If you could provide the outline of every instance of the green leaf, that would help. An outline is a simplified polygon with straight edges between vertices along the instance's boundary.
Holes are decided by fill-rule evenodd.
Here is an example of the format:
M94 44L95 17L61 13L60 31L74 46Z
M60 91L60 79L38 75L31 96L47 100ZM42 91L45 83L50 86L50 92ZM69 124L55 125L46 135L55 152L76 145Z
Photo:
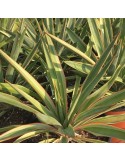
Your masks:
M50 76L49 78L51 82L49 82L53 84L51 85L53 89L53 93L55 94L55 99L57 106L57 110L59 111L57 111L60 117L62 123L63 121L64 115L62 107L62 100L64 98L61 98L61 93L58 80L57 77L56 70L50 56L49 57L49 52L45 43L43 41L43 46L44 52L46 59L49 72ZM58 102L58 98L59 100L60 98L61 102ZM65 108L64 106L63 108Z
M64 143L68 143L68 138L63 136L61 137L61 141L59 142Z
M73 105L75 101L80 90L80 85L81 77L77 76L76 75L76 79L73 91L71 103L71 107Z
M0 133L1 133L5 132L9 130L17 127L21 125L11 125L9 126L5 126L7 127L0 128Z
M68 28L73 29L75 24L75 18L68 18L67 27Z
M43 130L41 131L33 131L26 133L15 140L13 143L19 143L32 137L38 136L40 133L45 132Z
M0 61L0 82L4 82L3 72L1 58Z
M19 55L21 50L21 48L23 44L24 36L26 32L26 30L25 28L21 36L20 37L19 32L17 35L14 42L10 57L15 61L17 61ZM14 74L14 69L10 64L7 69L6 75L6 79L9 81L13 81L14 77L13 72Z
M76 20L75 27L78 28L79 28L85 20L85 18L79 18Z
M14 38L12 35L10 38L6 39L1 42L0 43L0 48L1 48L10 43L10 41L11 43Z
M89 123L102 123L111 124L119 122L125 121L125 114L120 114L122 115L109 115L104 117L100 117L96 119L94 119L88 122Z
M58 131L62 134L66 135L70 137L74 137L75 135L75 133L72 126L70 125L66 128L59 128Z
M53 83L53 85L55 93L56 98L56 102L58 106L59 115L60 115L62 122L64 118L63 115L65 116L65 115L67 111L67 101L66 86L66 82L63 70L59 59L57 54L53 43L51 39L47 34L46 36L48 48L48 50L45 48L47 48L43 40L43 45L45 53L47 63L48 63L50 73ZM45 28L44 30L46 30ZM59 99L59 103L58 101Z
M88 74L89 74L93 67L92 66L92 65L85 63L73 61L64 61L66 64L75 69L83 73Z
M125 40L125 33L124 29L125 23L125 19L123 17L121 20L121 34L120 35L121 39Z
M71 29L67 28L67 32L69 36L73 43L77 43L78 45L78 49L79 47L80 51L85 52L86 50L86 45L79 36L76 35L75 32L74 33Z
M27 18L24 18L23 20L25 25L27 28L32 34L32 35L36 35L35 27L34 26L31 21Z
M100 101L97 101L99 102L94 105L96 107L104 105L104 106L108 106L113 105L125 99L125 89L122 90L117 92L112 94L112 95L102 98Z
M52 127L48 125L39 123L33 123L35 124L30 124L19 126L8 131L0 135L0 142L2 142L13 138L18 137L25 134L26 133L33 131L41 130L45 130L51 132L57 132L55 131L57 130Z
M99 31L97 25L96 20L93 18L88 18L88 23L91 31L92 37L94 41L94 43L96 47L98 56L100 57L102 55L103 51L103 47L102 42Z
M36 113L36 115L39 120L39 121L43 122L47 124L58 126L61 126L61 124L54 118L50 116L44 115L40 113Z
M125 130L117 128L113 126L103 125L99 124L101 125L95 125L97 124L93 125L95 124L87 126L86 127L85 125L84 130L89 132L97 136L100 136L113 137L123 140L125 140Z
M89 63L93 65L95 64L95 62L85 54L78 49L64 41L60 39L55 36L48 33L46 33L49 37L50 35L50 37L58 42L72 51L79 55Z
M17 107L21 108L27 111L31 112L35 114L38 112L39 113L38 111L27 105L23 103L17 98L11 95L10 95L0 92L0 102L9 104L14 106Z
M34 56L35 56L36 52L37 49L40 43L40 39L36 44L32 51L27 57L24 62L22 66L24 68L26 68L29 64Z
M109 18L105 18L104 21L104 26L105 24L104 28L105 26L104 30L106 37L105 35L105 40L109 40L108 41L106 45L110 43L113 39L113 32L111 23L111 19Z
M9 93L15 96L19 96L19 93L14 89L7 83L0 83L0 91L5 93ZM40 98L37 93L36 93L29 89L23 86L15 84L14 86L18 87L19 88L28 94L39 100L40 100Z
M50 33L54 35L54 25L53 18L48 18L44 19L47 29L49 32Z

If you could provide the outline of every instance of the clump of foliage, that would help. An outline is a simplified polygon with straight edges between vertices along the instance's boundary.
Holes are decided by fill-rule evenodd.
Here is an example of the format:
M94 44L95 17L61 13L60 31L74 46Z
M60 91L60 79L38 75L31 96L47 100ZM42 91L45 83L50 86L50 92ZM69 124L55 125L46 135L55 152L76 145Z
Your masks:
M40 123L33 123L25 125L12 125L4 128L0 128L1 135L0 136L0 142L17 137L15 142L19 142L45 132L51 132L58 135L57 137L49 138L46 142L104 142L104 141L93 139L81 132L88 132L97 136L114 137L125 140L125 130L114 127L110 124L125 120L125 115L101 116L107 112L116 109L125 105L124 75L123 75L125 59L124 52L124 19L1 19L1 44L0 55L2 62L5 61L5 64L1 64L0 71L1 75L0 86L0 102L3 103L12 105L30 112L34 113L38 119ZM120 84L121 88L120 91L112 92L112 87L116 84ZM4 112L4 107L0 109Z

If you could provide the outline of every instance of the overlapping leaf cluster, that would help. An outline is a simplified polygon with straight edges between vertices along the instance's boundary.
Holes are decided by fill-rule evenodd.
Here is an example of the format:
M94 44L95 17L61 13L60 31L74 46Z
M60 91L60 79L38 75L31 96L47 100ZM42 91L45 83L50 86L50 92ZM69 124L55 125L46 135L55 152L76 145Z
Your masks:
M20 142L45 132L52 132L57 134L58 138L53 138L47 139L47 142L103 142L105 141L91 139L89 136L84 135L80 132L88 132L94 135L99 136L114 137L125 140L125 130L114 127L110 124L125 120L125 114L115 116L101 116L107 112L125 106L124 73L125 56L124 29L125 19L74 19L61 19L57 18L53 19L46 18L48 19L1 19L0 24L0 102L5 104L0 111L1 117L8 109L7 104L26 110L35 114L39 121L39 123L33 123L25 125L12 125L4 128L0 128L0 142L17 137L16 142Z

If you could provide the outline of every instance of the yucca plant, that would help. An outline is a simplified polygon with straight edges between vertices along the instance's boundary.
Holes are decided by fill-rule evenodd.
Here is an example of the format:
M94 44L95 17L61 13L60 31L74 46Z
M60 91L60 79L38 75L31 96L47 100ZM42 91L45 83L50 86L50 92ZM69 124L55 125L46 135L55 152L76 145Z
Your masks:
M119 91L115 93L108 92L115 81L124 65L124 56L120 61L114 73L108 81L102 86L96 90L96 87L100 81L103 76L105 75L113 61L114 61L116 57L116 53L112 49L119 36L115 37L111 42L108 42L108 47L100 52L100 56L96 63L89 57L84 53L74 46L67 43L61 39L49 33L43 24L44 32L39 27L39 31L41 31L41 39L40 41L41 45L41 49L45 59L48 80L50 84L51 90L51 94L49 94L43 86L28 72L5 52L0 48L0 54L23 78L32 88L35 92L34 93L41 99L37 99L30 93L21 89L19 85L10 83L10 80L7 82L11 88L9 88L9 92L13 92L13 95L8 94L0 91L0 102L9 104L20 108L28 111L34 113L39 120L39 123L33 123L25 125L14 125L3 128L0 128L1 135L0 136L0 142L6 141L6 140L17 137L16 142L20 142L44 132L52 132L57 135L57 138L51 138L46 141L51 142L104 142L104 141L92 139L84 134L86 131L97 136L115 137L120 139L125 140L125 130L119 129L115 127L111 126L111 124L116 122L125 120L125 115L109 116L103 117L99 116L107 112L116 109L125 105L125 90ZM80 85L81 77L77 76L74 84L71 102L67 100L66 80L62 66L59 57L52 39L63 45L67 48L71 50L75 53L85 61L94 65L84 82ZM14 94L19 94L25 99L17 98ZM113 51L113 57L111 57L111 51ZM23 102L25 100L29 102L27 104Z

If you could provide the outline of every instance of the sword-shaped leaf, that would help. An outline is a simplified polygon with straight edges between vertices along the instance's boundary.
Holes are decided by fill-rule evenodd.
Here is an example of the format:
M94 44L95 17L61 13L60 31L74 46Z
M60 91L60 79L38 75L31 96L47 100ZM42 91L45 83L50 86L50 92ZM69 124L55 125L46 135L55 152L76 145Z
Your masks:
M28 101L33 105L34 105L35 108L42 113L46 114L47 115L52 115L52 113L43 105L35 99L25 92L13 84L12 84L8 82L8 84L20 94L26 99L28 100L26 101Z
M88 122L89 123L102 123L111 124L119 122L125 121L125 114L120 114L122 115L109 115L104 117L100 117L96 119L94 119Z
M67 28L67 32L70 38L73 43L77 43L80 50L80 51L85 52L86 50L86 45L79 36L75 34L76 33L71 30L72 29Z
M82 52L78 49L66 42L62 40L55 36L48 33L46 33L49 37L50 35L50 37L58 42L69 49L75 53L79 55L89 63L93 65L96 63L84 53Z
M115 126L111 126L100 124L99 125L95 124L96 125L92 124L94 125L85 126L84 129L85 130L97 136L100 136L113 137L123 140L125 140L125 130L119 128L113 127Z
M88 22L91 32L94 43L96 47L98 56L100 57L102 55L103 51L103 47L102 42L99 31L97 25L96 20L93 18L88 18Z
M26 133L33 131L41 130L45 130L49 132L54 132L57 130L51 126L45 124L39 123L33 123L35 124L30 124L19 126L8 131L0 135L0 142L8 140L13 138L18 137L25 134Z

